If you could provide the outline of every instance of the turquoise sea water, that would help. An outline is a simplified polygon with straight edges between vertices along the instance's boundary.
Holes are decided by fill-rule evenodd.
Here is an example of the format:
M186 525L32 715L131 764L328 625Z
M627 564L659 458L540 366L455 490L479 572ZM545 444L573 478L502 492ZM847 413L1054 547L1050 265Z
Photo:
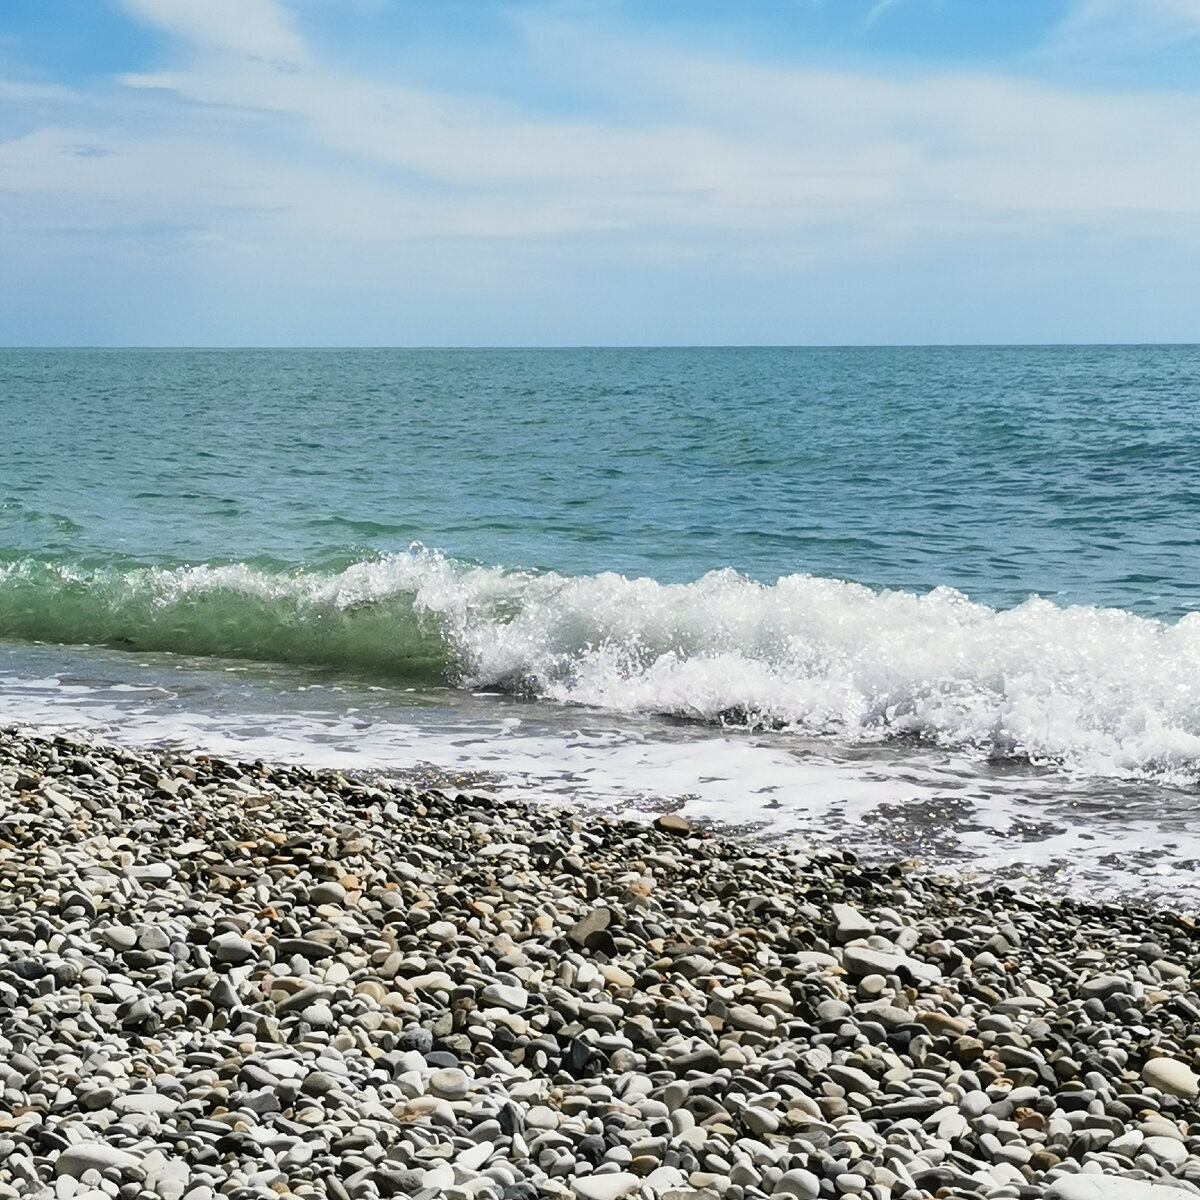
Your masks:
M1184 886L1200 853L1189 832L1200 769L1200 350L1194 347L451 351L0 351L0 718L283 754L290 752L536 785L555 797L622 808L678 806L712 819L891 845L939 859L1035 865L1111 882L1135 867Z

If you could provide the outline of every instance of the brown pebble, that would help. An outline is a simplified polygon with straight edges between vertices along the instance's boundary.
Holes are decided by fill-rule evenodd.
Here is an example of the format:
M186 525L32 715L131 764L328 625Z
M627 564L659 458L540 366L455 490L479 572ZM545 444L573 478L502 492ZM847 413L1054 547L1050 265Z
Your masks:
M932 1034L959 1037L967 1033L969 1027L967 1022L957 1019L937 1010L918 1013L916 1020L925 1026Z
M1029 1164L1035 1171L1047 1171L1056 1166L1062 1161L1058 1155L1047 1149L1041 1148L1032 1153Z
M653 822L655 829L678 836L687 836L691 831L690 823L685 819L675 814L661 814Z

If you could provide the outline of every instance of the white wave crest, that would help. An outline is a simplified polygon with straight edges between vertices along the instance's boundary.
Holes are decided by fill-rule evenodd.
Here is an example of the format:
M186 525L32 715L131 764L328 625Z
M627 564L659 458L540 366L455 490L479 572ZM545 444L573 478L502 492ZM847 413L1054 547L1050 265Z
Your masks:
M412 551L352 564L342 571L272 571L245 564L89 569L26 563L0 567L0 634L43 640L121 645L441 675L450 668L464 687L501 689L596 708L795 729L852 743L910 737L999 758L1024 758L1090 774L1189 784L1200 782L1200 612L1170 624L1115 609L1062 607L1036 597L1011 610L995 610L944 587L924 595L876 591L853 583L796 575L763 585L726 568L684 585L605 574L578 577L468 565L416 546Z
M435 553L420 553L375 563L376 570L403 575L420 609L440 616L469 686L520 689L555 700L616 710L673 714L700 720L740 719L864 742L906 735L999 757L1022 757L1094 773L1192 783L1200 776L1200 612L1171 625L1116 609L1059 606L1038 597L1001 612L944 587L924 595L875 591L853 583L795 575L766 586L724 569L680 585L608 574L580 577L462 567Z

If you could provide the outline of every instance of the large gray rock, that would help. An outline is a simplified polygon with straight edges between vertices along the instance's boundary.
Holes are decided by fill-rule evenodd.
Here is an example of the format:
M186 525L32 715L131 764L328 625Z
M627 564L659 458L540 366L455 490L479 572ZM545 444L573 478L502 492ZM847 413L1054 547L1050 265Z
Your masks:
M843 951L843 966L852 977L861 978L873 974L896 974L904 970L920 981L933 982L942 979L942 972L937 966L910 957L898 951L890 952L869 947L847 946Z
M89 1170L96 1170L102 1173L112 1167L124 1171L138 1166L140 1161L138 1156L101 1142L89 1142L71 1146L62 1151L55 1163L54 1170L56 1176L67 1176L78 1179Z

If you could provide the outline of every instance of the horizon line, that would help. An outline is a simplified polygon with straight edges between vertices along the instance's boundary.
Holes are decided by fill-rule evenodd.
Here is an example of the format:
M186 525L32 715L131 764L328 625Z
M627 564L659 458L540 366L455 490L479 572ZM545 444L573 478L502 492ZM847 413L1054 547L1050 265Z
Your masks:
M105 351L184 352L221 351L303 351L318 352L382 350L405 351L540 351L659 350L827 350L854 349L1073 349L1200 348L1199 341L1128 341L900 342L806 342L784 343L767 342L627 343L371 343L351 344L283 343L279 344L251 343L141 344L137 343L55 344L0 344L0 353L18 351L100 352Z

